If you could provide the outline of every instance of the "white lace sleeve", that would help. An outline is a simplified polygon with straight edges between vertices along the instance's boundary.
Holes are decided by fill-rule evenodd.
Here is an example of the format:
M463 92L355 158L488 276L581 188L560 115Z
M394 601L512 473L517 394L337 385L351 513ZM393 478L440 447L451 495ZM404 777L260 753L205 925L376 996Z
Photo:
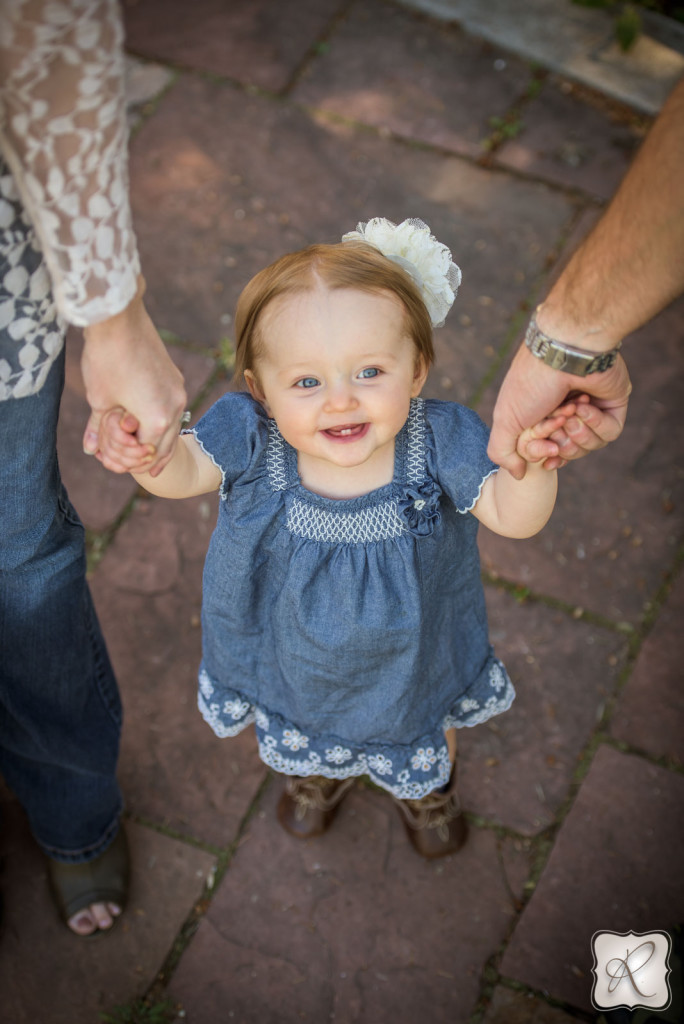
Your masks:
M104 319L124 309L136 292L139 264L128 195L127 128L125 112L123 30L118 0L2 0L0 7L0 145L43 248L58 309L68 321L81 327Z

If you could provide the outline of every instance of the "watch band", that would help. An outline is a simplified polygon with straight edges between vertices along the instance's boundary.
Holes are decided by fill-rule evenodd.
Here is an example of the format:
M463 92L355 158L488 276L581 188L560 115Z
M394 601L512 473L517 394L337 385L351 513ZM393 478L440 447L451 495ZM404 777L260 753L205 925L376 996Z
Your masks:
M598 372L603 372L613 366L616 361L621 344L607 352L597 353L577 348L551 338L538 328L535 312L531 319L525 335L525 343L533 355L551 368L582 377Z

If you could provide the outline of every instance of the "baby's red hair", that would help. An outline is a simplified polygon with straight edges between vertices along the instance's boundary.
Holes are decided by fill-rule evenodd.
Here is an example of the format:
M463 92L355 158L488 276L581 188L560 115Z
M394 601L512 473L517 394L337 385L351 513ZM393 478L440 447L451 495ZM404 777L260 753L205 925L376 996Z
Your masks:
M404 309L407 333L415 344L418 357L429 367L434 359L432 327L429 315L416 284L406 272L373 247L363 242L346 242L335 244L319 244L285 255L255 275L243 290L238 301L235 320L235 338L236 350L235 373L239 380L247 369L254 371L260 347L259 324L262 313L270 303L278 297L310 290L321 284L330 289L356 289L367 292L396 294Z

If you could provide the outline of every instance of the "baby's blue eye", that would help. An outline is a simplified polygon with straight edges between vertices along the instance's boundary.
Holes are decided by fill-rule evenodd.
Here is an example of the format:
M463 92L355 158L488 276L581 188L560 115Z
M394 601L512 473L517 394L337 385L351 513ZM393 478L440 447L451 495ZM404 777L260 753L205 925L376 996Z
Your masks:
M319 382L317 378L311 377L306 377L296 382L295 386L301 388L310 388L318 386Z
M360 378L367 379L373 378L379 375L379 369L374 367L369 367L361 371L359 375Z

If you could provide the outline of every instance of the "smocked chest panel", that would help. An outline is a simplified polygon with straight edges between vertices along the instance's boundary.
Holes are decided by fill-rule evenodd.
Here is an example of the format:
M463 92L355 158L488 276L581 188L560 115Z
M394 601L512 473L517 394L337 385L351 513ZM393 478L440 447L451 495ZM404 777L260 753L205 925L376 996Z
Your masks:
M296 453L285 441L274 420L270 420L268 445L266 457L270 484L274 491L291 490L287 503L286 520L287 528L294 537L326 543L361 544L396 538L409 531L409 522L404 512L404 505L393 492L392 484L360 499L341 501L321 499L297 486L298 480ZM423 399L412 399L407 423L396 439L394 483L415 489L417 496L409 499L418 512L425 508L425 499L417 493L426 480L425 459L425 407Z

